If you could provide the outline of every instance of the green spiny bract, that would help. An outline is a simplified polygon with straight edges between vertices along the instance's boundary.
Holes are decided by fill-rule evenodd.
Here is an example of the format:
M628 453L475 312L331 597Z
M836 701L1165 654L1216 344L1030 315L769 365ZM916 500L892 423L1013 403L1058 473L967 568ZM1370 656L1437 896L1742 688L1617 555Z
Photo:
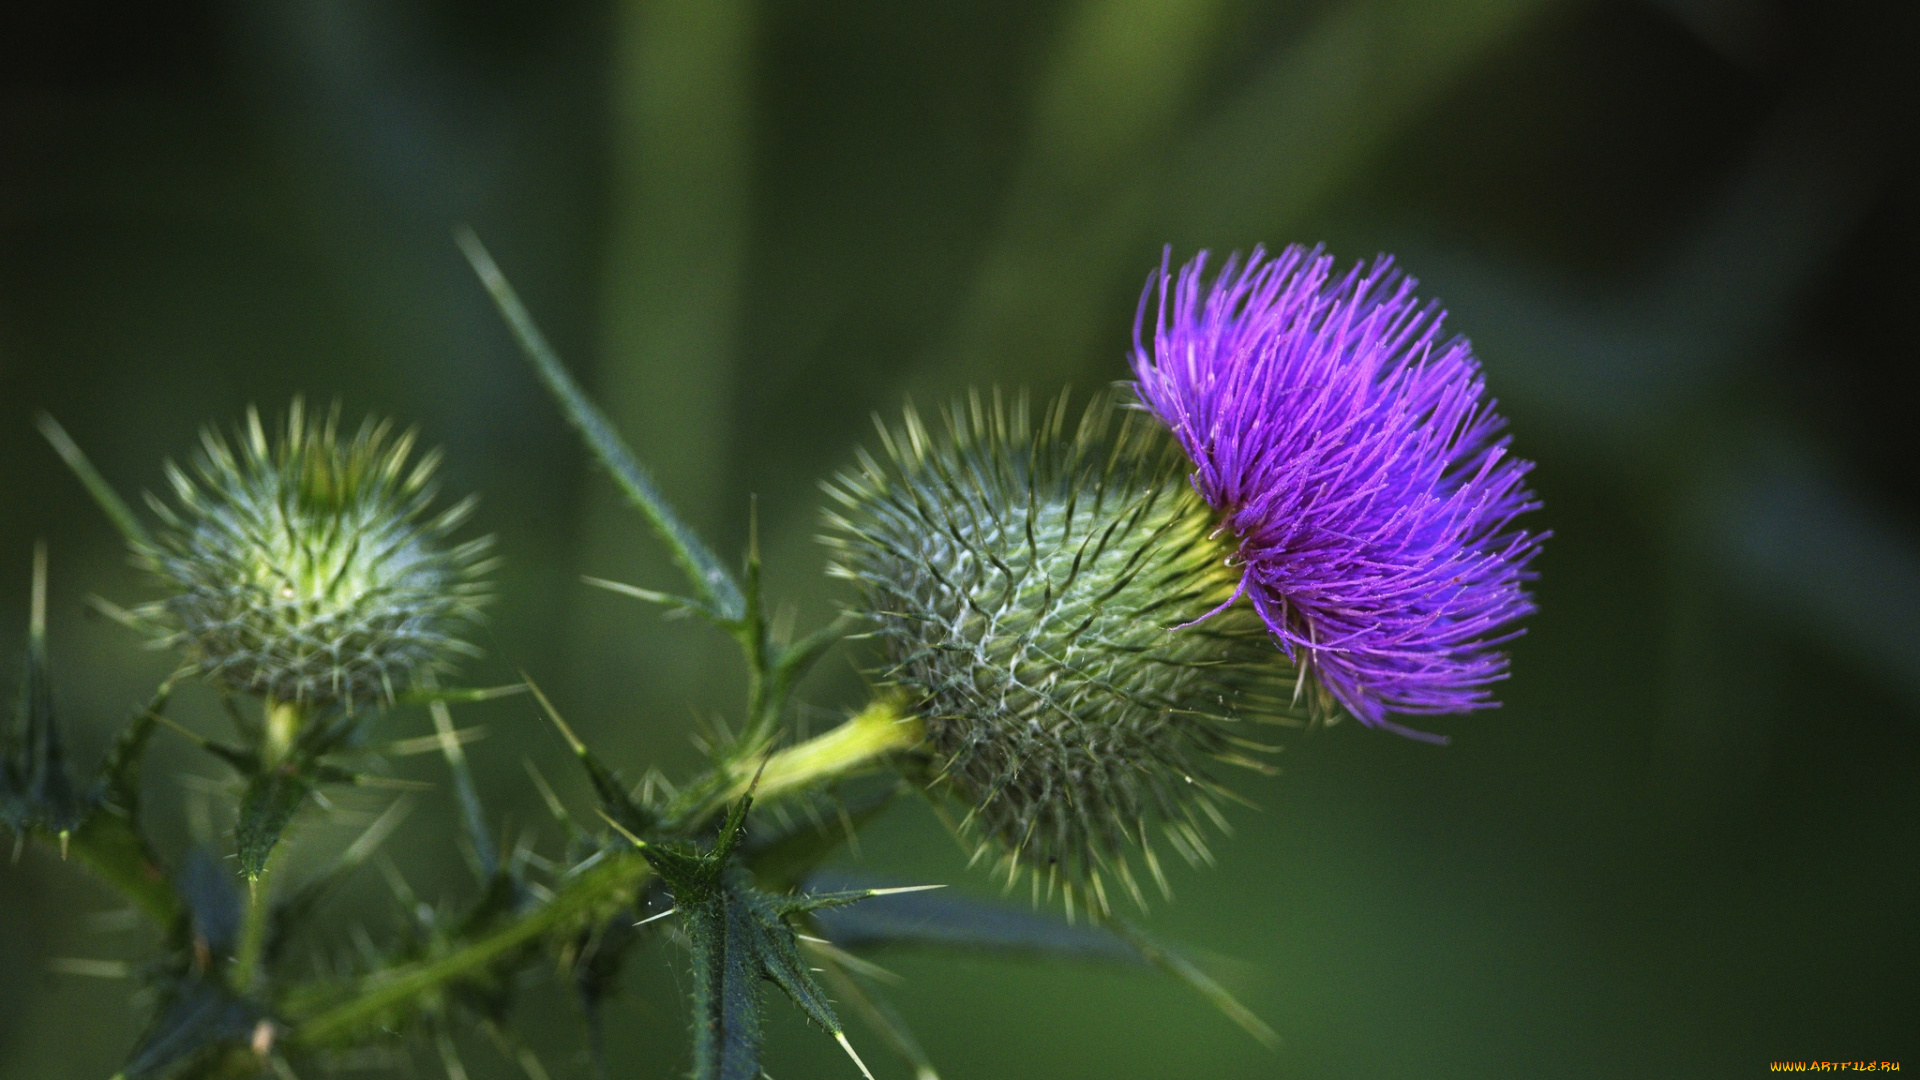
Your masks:
M353 707L384 701L447 666L453 656L477 651L456 635L486 601L489 537L453 544L449 536L471 514L473 499L434 512L436 452L413 459L414 433L393 434L390 423L368 418L348 441L338 435L338 407L317 423L296 398L271 441L252 408L232 441L206 428L190 472L169 461L166 467L175 502L147 498L163 525L148 543L135 542L137 558L173 595L136 613L163 631L163 643L182 647L199 673L229 688L300 705Z
M1296 676L1250 610L1234 599L1239 573L1228 561L1234 548L1184 476L1189 464L1148 416L1097 398L1069 434L1064 397L1034 427L1022 401L1007 407L997 398L954 406L936 437L910 408L900 429L880 431L888 464L861 453L861 467L827 488L843 509L827 514L836 573L858 584L860 609L875 623L887 660L877 678L903 690L926 727L940 784L970 806L967 826L996 842L1009 883L1024 869L1063 887L1070 911L1077 889L1096 910L1107 910L1106 874L1144 904L1127 852L1136 847L1163 890L1166 886L1147 831L1155 827L1189 861L1205 859L1204 822L1224 825L1215 800L1226 793L1204 771L1215 760L1251 763L1240 751L1265 748L1234 733L1247 720L1282 719L1292 712Z

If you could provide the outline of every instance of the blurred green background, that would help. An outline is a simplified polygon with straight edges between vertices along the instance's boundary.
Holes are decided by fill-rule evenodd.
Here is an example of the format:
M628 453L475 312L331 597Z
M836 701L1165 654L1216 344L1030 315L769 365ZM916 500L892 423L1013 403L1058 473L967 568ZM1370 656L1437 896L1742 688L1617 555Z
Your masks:
M626 770L691 768L693 722L737 712L738 666L719 636L578 583L584 573L664 587L672 569L538 389L449 239L456 222L477 228L570 362L721 551L742 550L753 495L773 591L810 627L834 611L814 533L818 479L848 462L873 413L977 384L1092 388L1121 377L1138 288L1162 251L1322 241L1345 260L1394 251L1476 343L1547 505L1539 603L1499 711L1444 724L1445 750L1346 725L1291 740L1280 778L1238 783L1263 809L1239 814L1216 871L1180 873L1156 931L1230 960L1236 989L1285 1039L1269 1053L1182 989L1136 972L896 955L897 1000L948 1078L1742 1077L1784 1058L1901 1060L1920 1068L1920 456L1915 123L1920 11L1900 0L952 0L637 0L593 4L428 0L10 0L0 30L0 650L21 648L32 540L52 544L54 653L76 757L86 766L169 665L83 603L145 596L107 524L31 428L35 409L56 413L124 492L159 486L161 459L189 451L196 426L306 395L412 420L447 451L449 488L477 491L509 562L474 684L534 673L585 737ZM0 870L0 1078L107 1077L145 1020L135 983L52 973L57 958L140 959L153 944L106 891L39 850ZM491 734L470 751L503 834L539 826L527 758L586 806L561 747L521 699L464 709ZM687 1067L679 956L657 951L636 963L608 1019L616 1076L671 1077ZM168 741L147 771L163 849L218 832L217 767ZM862 863L990 893L922 807L902 806L869 835ZM389 849L423 897L471 892L445 790L427 796ZM588 1076L577 1015L549 978L527 986L525 1023L555 1078ZM852 1076L840 1053L776 1002L768 1071L779 1078ZM329 948L390 926L386 888L372 872L330 910ZM806 689L816 726L859 697L853 658L831 660ZM352 798L304 831L309 851L337 850L377 800ZM478 1037L460 1046L473 1078L522 1075ZM882 1080L908 1073L855 1026ZM202 694L179 715L215 732L218 712ZM430 729L404 710L382 721L396 737Z

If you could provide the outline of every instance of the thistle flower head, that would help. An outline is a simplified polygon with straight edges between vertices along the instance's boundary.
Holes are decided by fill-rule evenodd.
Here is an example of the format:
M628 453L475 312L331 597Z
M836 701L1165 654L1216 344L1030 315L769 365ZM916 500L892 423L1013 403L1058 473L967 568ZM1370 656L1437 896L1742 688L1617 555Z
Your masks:
M1141 899L1127 853L1137 847L1153 877L1162 877L1149 832L1158 831L1188 859L1204 859L1203 823L1220 820L1207 767L1220 758L1247 763L1243 721L1283 716L1293 695L1292 670L1267 642L1264 628L1245 605L1230 605L1238 578L1215 515L1183 479L1187 462L1151 419L1101 398L1069 432L1064 397L1033 425L1024 404L975 399L947 414L944 432L932 433L910 409L901 428L881 429L886 461L862 455L860 468L828 487L841 509L828 515L836 573L855 582L886 654L879 679L903 690L926 729L939 782L970 807L967 826L995 840L1010 881L1026 868L1046 877L1104 910L1109 878Z
M1415 282L1398 274L1385 258L1335 277L1330 257L1291 246L1272 259L1257 247L1244 261L1235 256L1209 282L1204 252L1172 276L1164 265L1142 298L1141 324L1158 294L1150 343L1137 330L1133 361L1139 398L1172 432L1192 460L1192 484L1237 539L1242 588L1279 646L1361 722L1420 735L1390 721L1387 714L1448 714L1492 705L1488 685L1506 676L1507 660L1498 647L1519 633L1513 623L1534 609L1524 585L1543 536L1514 528L1515 518L1539 504L1523 482L1531 463L1512 457L1469 343L1441 337L1442 312L1414 297Z
M207 428L189 470L170 462L165 467L175 500L147 499L162 523L149 542L136 545L139 560L171 594L138 613L162 630L164 644L181 646L200 673L226 687L284 702L352 707L386 700L474 648L456 636L485 603L488 538L453 544L449 537L473 509L472 499L434 511L436 453L413 458L414 433L394 434L389 423L368 418L349 440L338 434L338 407L316 423L297 398L272 439L252 409L232 440Z

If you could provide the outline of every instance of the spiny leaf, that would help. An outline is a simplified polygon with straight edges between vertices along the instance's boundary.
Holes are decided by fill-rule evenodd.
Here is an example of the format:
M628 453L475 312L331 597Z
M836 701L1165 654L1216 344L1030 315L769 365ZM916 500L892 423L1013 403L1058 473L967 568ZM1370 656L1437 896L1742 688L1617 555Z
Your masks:
M759 985L763 970L758 953L758 930L750 910L721 893L688 911L688 935L693 954L694 1046L694 1080L758 1080L761 1027Z
M51 674L46 643L46 552L44 544L36 546L28 652L18 714L12 735L7 741L0 771L5 772L6 809L11 825L20 830L37 829L53 835L68 836L80 823L86 811L66 764L64 746L54 709Z
M251 1054L249 1047L258 1026L267 1020L265 1012L257 1003L237 997L214 979L190 978L179 984L115 1080L181 1080L202 1075L231 1054Z
M649 475L608 420L579 388L473 230L463 227L456 232L456 241L509 325L527 357L572 424L630 501L643 512L698 594L702 610L722 622L737 623L745 616L746 602L737 583L698 535L677 516Z
M1280 1043L1279 1035L1259 1017L1235 998L1233 994L1179 951L1156 941L1124 920L1115 920L1115 930L1129 942L1153 966L1182 982L1198 993L1257 1040L1271 1049Z
M197 845L188 849L174 878L174 888L187 907L190 929L197 954L204 947L206 961L225 960L239 942L246 899L236 886L231 873L223 866L220 857L204 847Z
M41 411L36 418L36 425L56 452L76 475L115 526L127 540L138 545L151 546L151 538L138 517L97 471L81 449L50 414Z
M650 830L655 822L651 812L633 800L615 773L605 767L561 717L551 702L531 679L522 672L524 683L537 700L547 717L560 733L581 762L609 818L628 832L638 835Z
M172 684L170 680L160 686L151 700L118 735L106 758L95 794L96 802L108 802L117 807L131 819L138 821L140 805L140 768L147 747L170 700Z
M835 950L814 947L813 953L820 958L823 974L840 1001L850 1004L871 1030L880 1037L914 1069L915 1080L939 1080L939 1076L929 1056L916 1039L908 1025L887 999L853 971L848 969L844 962L853 959Z
M267 861L298 808L313 790L315 780L305 771L289 765L256 772L249 778L239 806L236 828L236 844L241 873L249 879L257 879L265 869Z
M837 946L851 951L890 946L923 946L947 949L1023 953L1138 964L1146 960L1138 949L1109 930L1068 924L1051 914L950 894L915 893L880 896L855 906L820 910L811 917L823 936ZM807 882L808 891L838 895L874 887L881 884L859 875L831 871L814 874Z
M866 1068L848 1042L826 993L814 977L786 916L805 905L808 898L778 897L756 890L744 872L730 867L719 888L690 903L676 892L675 903L687 916L685 926L694 958L695 1080L751 1080L759 1076L760 1015L759 982L762 978L777 985L808 1019L831 1034L866 1074Z
M802 957L788 917L814 903L838 904L861 898L773 896L754 888L750 874L730 860L743 840L751 795L734 802L710 849L703 853L683 844L644 843L640 850L664 880L677 910L685 914L684 926L694 958L695 1080L755 1080L759 1074L760 1023L758 981L763 978L778 985L808 1018L832 1034L858 1063L825 994Z
M839 1033L840 1026L824 991L813 978L808 965L800 954L798 939L785 919L793 908L791 897L775 897L753 888L742 879L732 891L731 901L749 910L757 933L756 943L766 977L780 987L810 1020L831 1033Z

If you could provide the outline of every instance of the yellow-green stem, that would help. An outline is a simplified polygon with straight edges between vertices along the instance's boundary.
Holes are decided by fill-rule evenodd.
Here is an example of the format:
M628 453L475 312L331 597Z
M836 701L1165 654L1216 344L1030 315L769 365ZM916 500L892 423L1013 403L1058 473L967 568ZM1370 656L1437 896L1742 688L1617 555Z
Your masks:
M315 1049L339 1043L368 1028L377 1029L415 999L434 993L449 983L478 974L503 957L549 933L586 921L607 907L631 902L646 883L651 870L637 852L627 851L613 855L563 886L551 901L498 930L447 955L367 976L354 996L300 1019L300 1002L291 1003L296 1022L290 1044L301 1049Z
M736 762L729 770L732 782L722 798L728 802L747 793L750 785L757 800L767 801L794 790L834 780L865 769L887 755L912 749L924 740L924 727L918 718L905 714L897 700L881 697L836 728L770 756L763 767L755 761Z
M442 986L477 974L533 941L637 896L649 876L649 867L636 851L613 854L607 860L557 889L553 900L445 956L368 976L350 999L329 1002L302 1018L304 1002L289 1002L296 1026L289 1045L311 1050L344 1041L355 1032L386 1023L416 999L438 992ZM756 797L762 801L861 771L890 754L911 750L922 742L925 732L919 719L905 714L897 700L879 699L836 728L768 757L763 769L756 760L727 766L713 797L698 805L717 808L746 793L758 774Z
M249 994L259 977L271 918L271 889L273 873L286 848L285 842L275 845L257 877L248 880L249 898L238 946L229 975L229 982L237 993ZM299 704L267 698L264 702L264 721L262 763L268 769L279 768L292 756L305 722L305 711Z
M259 876L248 881L249 896L238 945L229 973L229 983L236 992L244 995L252 992L260 976L269 928L271 924L272 878L287 848L283 842L269 854Z
M304 710L299 704L270 699L265 700L264 744L262 750L263 763L269 768L279 765L290 756L297 743L305 718Z

